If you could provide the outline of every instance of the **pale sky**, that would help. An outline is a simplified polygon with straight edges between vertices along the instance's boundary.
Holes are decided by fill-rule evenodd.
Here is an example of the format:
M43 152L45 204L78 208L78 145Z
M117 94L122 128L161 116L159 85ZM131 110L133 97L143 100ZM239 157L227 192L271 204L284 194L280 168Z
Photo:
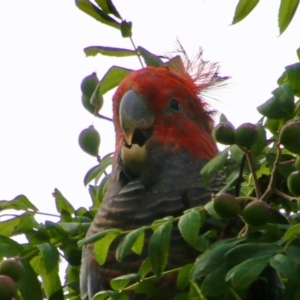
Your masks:
M74 1L60 0L0 0L0 71L1 89L0 114L0 200L10 200L19 194L24 194L42 211L55 212L54 199L51 194L57 187L75 207L90 207L91 201L87 190L83 184L83 178L86 172L96 164L96 160L83 152L78 145L78 136L81 130L93 124L102 136L101 155L106 154L114 149L114 136L112 124L95 118L83 109L81 102L80 82L84 76L96 71L100 79L111 65L118 65L134 69L140 68L137 58L109 58L102 56L87 59L82 51L84 47L95 45L131 48L130 40L122 38L120 32L96 21L76 8ZM286 32L280 38L277 26L277 14L280 0L262 0L252 13L243 22L230 27L237 0L141 0L114 0L115 5L125 20L133 22L133 38L136 45L140 45L157 54L164 54L173 50L177 36L190 55L195 54L201 45L205 50L205 58L220 62L222 74L233 77L227 87L218 92L218 101L210 102L214 108L224 113L236 126L245 122L256 122L259 118L256 107L271 97L271 91L276 88L276 81L283 71L285 66L297 62L296 50L299 46L300 13L298 12ZM105 105L102 113L111 116L111 94L106 94Z

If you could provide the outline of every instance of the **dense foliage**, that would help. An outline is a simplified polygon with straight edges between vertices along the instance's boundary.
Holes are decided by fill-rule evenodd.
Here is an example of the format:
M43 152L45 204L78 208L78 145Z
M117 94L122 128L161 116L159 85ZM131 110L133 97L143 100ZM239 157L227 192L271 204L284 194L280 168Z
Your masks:
M20 195L9 201L0 201L1 217L7 217L0 225L0 258L19 257L24 269L17 281L19 299L79 299L79 275L82 245L95 242L95 255L99 264L104 263L110 245L116 237L122 236L116 254L117 261L121 261L132 251L138 254L143 250L145 231L153 231L149 246L150 253L137 274L130 274L114 279L111 283L111 290L99 292L93 299L130 299L126 292L132 290L151 294L151 280L172 273L177 274L177 286L182 291L175 299L241 299L250 285L270 266L279 272L282 280L271 299L300 299L300 289L298 281L300 271L300 164L300 61L285 67L272 93L274 95L257 108L262 117L256 124L245 123L235 129L223 114L215 130L215 140L228 146L202 169L201 173L207 182L216 171L225 170L226 186L204 206L186 210L182 216L174 218L169 216L145 227L126 232L115 228L85 239L85 234L103 198L109 179L109 168L112 162L112 153L100 158L98 154L101 134L92 126L80 132L79 145L87 153L97 158L98 162L84 177L84 184L88 185L93 204L90 208L81 207L76 210L57 188L53 193L59 217L59 222L47 221L39 223L35 217L41 213L26 196ZM103 55L123 57L128 56L137 56L143 66L164 66L172 64L173 59L157 56L141 46L135 48L132 38L132 23L125 21L110 0L96 0L94 4L87 0L76 0L77 7L98 21L119 30L123 37L131 39L134 50L99 46L88 47L83 50L87 56ZM104 94L117 86L131 70L118 66L112 66L100 80L95 73L85 76L81 85L83 107L96 117L110 119L100 114ZM166 270L171 229L177 225L185 241L200 252L195 263L175 270ZM279 22L280 34L284 31L292 18L300 1L282 0L279 12ZM232 23L239 22L250 13L259 1L255 0L248 1L240 0ZM228 219L223 232L212 230L199 234L209 215L217 221ZM60 256L68 262L63 283L59 273ZM18 242L13 238L18 235L23 235L26 242ZM7 289L0 279L0 294ZM0 277L6 274L0 269ZM300 60L300 48L297 53ZM238 224L234 222L235 218L239 220Z

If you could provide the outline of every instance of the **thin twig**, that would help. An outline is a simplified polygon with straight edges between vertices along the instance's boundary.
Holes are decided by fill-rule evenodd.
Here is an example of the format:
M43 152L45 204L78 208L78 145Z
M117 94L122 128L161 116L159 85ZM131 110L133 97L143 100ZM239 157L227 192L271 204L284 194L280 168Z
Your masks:
M137 50L137 49L132 38L130 36L130 40L134 49L135 50L140 63L142 67L143 69L144 67L144 66L139 53Z
M104 116L100 114L95 115L99 118L112 122L112 119L108 117Z
M292 196L290 196L282 192L276 188L273 188L273 192L283 198L289 201L293 202L297 201L297 198L296 198Z

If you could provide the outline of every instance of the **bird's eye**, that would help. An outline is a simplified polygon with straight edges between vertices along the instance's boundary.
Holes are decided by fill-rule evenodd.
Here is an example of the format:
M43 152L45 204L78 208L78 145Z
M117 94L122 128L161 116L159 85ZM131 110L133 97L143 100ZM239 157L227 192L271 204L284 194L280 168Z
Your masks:
M179 111L181 108L181 106L178 100L176 99L171 99L170 102L170 108L172 108L174 110Z

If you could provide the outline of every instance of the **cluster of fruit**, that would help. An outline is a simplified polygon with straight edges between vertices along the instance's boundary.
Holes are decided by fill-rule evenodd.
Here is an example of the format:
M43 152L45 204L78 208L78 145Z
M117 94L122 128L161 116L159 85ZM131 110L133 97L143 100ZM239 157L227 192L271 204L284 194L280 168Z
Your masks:
M225 219L230 219L235 217L240 214L244 222L252 226L262 226L266 224L269 220L271 216L272 209L266 202L258 200L250 202L243 210L241 213L240 202L237 198L230 194L226 193L221 193L217 194L213 201L213 206L216 213L221 217Z
M16 299L17 294L17 290L18 288L16 282L20 280L20 279L23 275L25 271L25 270L19 258L16 258L12 259L7 259L1 262L0 267L0 299L3 300L12 300Z
M241 208L239 199L228 193L221 193L215 196L213 203L214 209L219 216L226 219L234 218L239 215L241 216L245 223L254 226L264 226L269 220L272 213L272 209L270 205L264 201L257 199L251 202L241 211ZM243 123L236 130L230 122L222 122L215 127L214 134L215 140L220 143L226 145L231 145L235 144L242 148L251 149L257 140L259 131L256 125L249 123ZM284 125L280 131L277 142L289 151L295 154L300 154L300 121L295 120ZM300 198L300 157L296 157L295 160L294 166L296 170L289 175L287 179L287 185L290 192L296 197Z

